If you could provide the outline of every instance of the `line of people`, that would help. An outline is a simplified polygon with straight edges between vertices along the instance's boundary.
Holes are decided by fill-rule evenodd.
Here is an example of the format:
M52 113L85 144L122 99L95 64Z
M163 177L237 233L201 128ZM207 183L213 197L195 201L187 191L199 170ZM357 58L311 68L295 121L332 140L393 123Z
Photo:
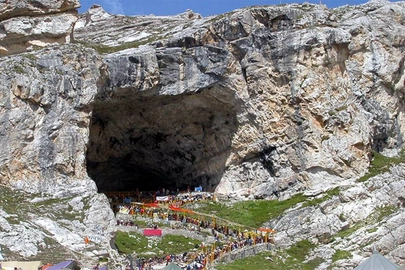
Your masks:
M225 254L248 246L252 246L261 243L270 243L274 240L267 238L267 235L251 231L246 231L241 232L240 229L232 228L225 225L220 225L213 221L201 220L183 215L177 214L169 215L169 220L173 221L172 223L183 226L183 228L189 229L188 225L193 225L197 231L205 230L210 232L215 239L215 244L211 245L205 245L204 243L200 246L196 247L199 251L175 255L167 255L164 257L156 257L146 260L140 260L139 265L137 269L147 270L154 269L153 266L162 263L162 261L171 262L175 262L184 265L184 269L191 270L189 269L198 270L205 269L206 266ZM135 226L138 228L135 221L131 221L117 223L120 225ZM153 220L152 218L149 223L152 224Z

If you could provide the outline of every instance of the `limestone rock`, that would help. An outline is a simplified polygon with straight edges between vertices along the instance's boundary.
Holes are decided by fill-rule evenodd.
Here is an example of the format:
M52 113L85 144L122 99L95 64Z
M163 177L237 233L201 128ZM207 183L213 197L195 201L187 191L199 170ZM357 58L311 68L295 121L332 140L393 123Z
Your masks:
M359 183L341 188L339 194L327 200L320 205L308 207L298 206L276 220L265 225L277 229L276 242L283 246L287 246L301 239L308 239L316 244L322 244L308 259L320 257L326 260L325 264L317 269L327 269L332 263L331 257L338 249L350 252L354 256L333 264L336 268L340 265L353 268L359 264L362 259L368 257L370 252L375 248L399 264L404 264L403 251L405 244L405 238L403 237L405 213L400 199L405 188L405 182L403 178L405 166L394 166L390 172L373 178L365 183ZM344 239L338 236L345 235Z
M106 14L100 7L95 7L80 19L81 23L74 33L78 40L85 40L84 33L97 33L97 38L89 36L86 42L103 45L98 51L104 52L109 74L108 84L97 94L88 157L91 177L105 189L110 189L103 183L122 188L127 184L129 189L140 187L143 178L175 188L201 184L206 188L227 196L231 194L236 198L288 197L300 190L318 192L337 183L355 179L365 173L369 164L371 149L383 152L394 152L402 146L402 112L398 110L403 90L401 62L404 56L399 48L404 37L401 23L404 13L403 2L386 4L373 2L354 8L345 6L331 11L323 6L308 4L249 8L235 11L223 17L201 18L182 25L182 29L177 28L161 29L162 24L170 26L168 17L143 16L131 18ZM135 21L151 34L159 30L169 36L157 34L155 41L143 46L123 40L121 45L113 44L112 33L118 38L127 32L121 26L125 19L129 22ZM117 27L104 33L102 26L107 19ZM120 182L114 181L113 175L120 175ZM207 102L206 96L221 103Z
M1 169L0 182L19 187L35 192L48 192L53 193L63 187L67 187L66 192L76 192L74 186L81 190L86 189L93 192L96 187L88 182L84 155L88 136L90 117L89 105L98 90L97 86L103 64L98 56L91 50L75 46L68 47L55 47L33 54L26 53L10 58L2 58L0 63L1 77L1 104L0 111L1 133L0 144L4 147L0 159Z
M0 189L0 200L2 207L0 214L0 245L7 248L3 254L7 260L28 258L56 262L68 258L80 259L85 266L90 267L96 258L101 255L109 252L109 242L115 229L115 219L106 197L100 194L87 194L71 196L65 196L61 198L35 194L26 194L4 188ZM86 244L84 240L87 236L91 242ZM76 254L81 254L79 258Z
M24 16L51 14L64 12L71 11L75 11L80 5L79 0L2 0L0 3L0 21L15 17Z
M100 5L94 5L84 14L82 14L75 25L75 39L80 42L87 44L91 44L96 47L107 50L112 47L118 50L152 42L157 41L180 31L190 25L194 24L202 19L201 15L195 13L189 10L182 14L175 16L156 16L152 15L146 16L127 16L111 14L107 13ZM104 26L109 25L109 27Z
M0 27L0 51L3 55L21 53L0 58L0 155L0 183L46 197L69 199L68 206L60 204L57 209L75 209L84 216L56 221L43 213L34 221L13 226L12 211L1 210L1 233L9 242L21 239L13 231L33 240L26 240L27 253L18 248L13 251L21 256L37 255L48 233L62 235L53 239L71 249L95 255L75 242L85 235L91 235L101 245L99 251L107 249L108 232L113 231L112 214L104 197L96 195L96 190L155 190L160 187L179 190L201 184L205 190L234 199L286 199L300 192L310 196L318 196L335 187L342 187L339 195L327 199L318 207L297 206L281 217L267 224L281 231L276 238L288 245L306 237L326 244L317 251L326 250L328 261L334 250L328 239L370 217L373 225L367 224L344 240L336 240L340 247L350 250L351 246L358 248L377 243L392 257L403 259L403 239L397 236L395 242L386 233L392 231L396 236L403 232L403 215L404 167L399 165L365 183L354 181L367 172L373 151L394 156L403 148L404 128L404 81L405 2L372 1L361 6L345 6L333 9L309 3L245 8L222 15L204 18L190 11L176 16L140 16L128 17L108 14L98 5L79 17L74 29L76 1L32 1L13 6L3 3ZM355 265L365 254L355 251L356 256L341 263L341 267ZM380 220L374 215L389 206L396 210ZM72 40L78 43L36 48L55 43L68 43ZM101 224L89 216L100 215Z
M13 0L11 1L4 1L0 2L0 56L14 54L44 47L48 45L70 43L73 26L77 19L77 13L76 8L79 7L79 0L66 0L50 1L46 0L26 1Z

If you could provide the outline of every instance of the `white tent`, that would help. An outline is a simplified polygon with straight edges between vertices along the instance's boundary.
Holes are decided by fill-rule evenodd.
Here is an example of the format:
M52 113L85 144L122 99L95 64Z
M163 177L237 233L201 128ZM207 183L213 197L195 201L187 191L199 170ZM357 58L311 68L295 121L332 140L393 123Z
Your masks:
M362 263L353 270L396 270L398 269L398 265L397 265L386 258L376 251L374 251L372 255Z
M40 261L3 261L1 262L3 269L9 270L13 270L14 268L15 267L20 268L26 270L36 270L40 267L41 263Z

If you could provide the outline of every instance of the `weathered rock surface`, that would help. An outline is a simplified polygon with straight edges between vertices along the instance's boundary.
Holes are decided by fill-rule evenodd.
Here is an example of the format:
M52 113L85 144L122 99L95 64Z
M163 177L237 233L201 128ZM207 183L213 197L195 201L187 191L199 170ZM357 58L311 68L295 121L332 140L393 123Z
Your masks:
M305 237L317 242L356 223L388 205L396 207L392 215L372 221L380 228L366 226L338 244L343 250L377 244L398 262L404 262L403 238L386 236L389 229L396 235L403 233L403 204L398 206L405 188L403 165L392 168L389 174L375 177L364 185L354 181L367 172L373 151L395 156L403 147L404 123L405 2L373 1L360 6L346 6L334 9L312 4L254 7L239 10L223 15L204 18L190 11L175 17L140 16L130 17L110 15L97 5L79 18L74 29L76 1L23 1L21 6L1 2L0 43L2 55L19 53L0 59L0 158L0 183L44 196L72 199L69 204L88 217L78 222L76 216L66 230L50 216L39 213L39 218L15 227L6 219L13 213L3 209L0 233L11 241L18 241L12 230L19 231L27 241L28 252L18 248L12 251L24 257L38 255L38 243L44 243L44 231L62 235L55 241L71 250L83 250L76 242L99 223L90 217L88 207L81 207L81 200L105 218L100 222L104 232L114 231L105 197L96 195L96 190L178 188L199 185L220 195L237 199L254 198L283 199L300 192L319 194L331 188L342 186L340 195L324 202L320 207L304 207L293 210L270 224L283 232L277 238L288 244ZM20 53L52 43L67 43L72 40L82 43L52 46L29 53ZM350 268L362 259L358 256L336 265ZM336 246L322 245L319 252L327 251L329 262ZM108 236L104 236L99 249L107 248ZM34 225L42 229L29 230Z
M96 184L87 176L84 153L88 141L91 109L90 104L98 90L98 82L103 64L100 58L93 50L75 46L56 46L31 54L27 53L1 59L0 114L0 143L4 148L0 155L0 183L27 191L34 195L21 195L14 197L4 191L1 196L0 233L0 245L7 247L7 259L36 258L56 262L67 257L83 259L81 254L87 258L83 262L92 263L95 258L109 252L110 240L115 229L115 219L105 195L97 194ZM84 240L85 236L92 240L91 244L85 245ZM55 249L60 254L48 254L50 249Z
M405 166L393 166L390 171L379 176L372 178L368 182L339 186L340 192L318 205L311 206L299 205L279 218L265 225L277 229L276 242L281 246L288 246L299 240L308 239L319 246L315 250L308 259L322 258L326 261L317 269L327 269L332 265L337 269L352 269L364 260L364 256L369 256L374 249L380 251L383 255L399 264L404 262L405 237L404 236L405 225L404 196L405 182L404 178ZM332 256L339 250L348 251L353 256L333 263ZM327 195L321 194L313 198L318 199Z
M66 192L75 192L71 185L86 187L90 192L97 189L87 176L84 153L88 141L91 109L90 105L98 89L98 83L102 66L102 60L90 49L85 49L74 46L67 47L54 47L32 54L22 54L8 58L2 58L0 65L2 83L0 87L1 100L0 115L1 131L0 144L4 147L0 157L1 171L0 181L33 192L40 192L53 193L62 187L67 186Z
M402 46L404 39L402 22L405 5L401 2L393 3L371 2L357 7L345 7L329 10L322 6L309 4L252 8L236 11L224 17L219 16L189 21L169 37L157 34L151 45L120 51L126 46L106 42L113 32L101 33L105 21L117 26L115 33L118 38L128 30L121 27L124 17L108 15L96 6L80 18L80 27L76 29L77 39L87 43L92 41L84 39L84 32L97 33L96 47L100 40L104 46L97 49L110 52L105 57L109 73L109 81L96 98L88 158L90 176L105 189L126 185L132 189L143 185L135 179L159 179L156 183L168 183L179 186L199 184L220 194L242 197L278 197L281 193L287 196L301 190L315 190L349 179L355 179L366 172L372 150L394 153L402 147L403 117L401 102L404 86L402 62L404 58ZM160 28L163 22L170 26L167 18L145 16L126 19L132 23L148 22L149 33L166 33ZM205 94L219 101L220 107L214 102L206 102ZM147 42L138 31L139 43ZM130 47L135 44L125 43Z
M1 187L0 194L1 207L0 212L0 244L3 248L2 252L7 260L40 260L44 262L56 262L71 258L80 260L83 266L89 267L97 262L97 258L110 252L109 242L115 229L115 218L108 206L108 201L104 195L92 193L84 193L80 195L59 197L17 192ZM85 236L92 241L88 244L84 242Z
M37 0L33 1L23 0L16 0L6 1L2 0L0 3L0 56L14 54L32 50L54 44L70 43L73 26L77 19L77 9L80 5L78 0Z

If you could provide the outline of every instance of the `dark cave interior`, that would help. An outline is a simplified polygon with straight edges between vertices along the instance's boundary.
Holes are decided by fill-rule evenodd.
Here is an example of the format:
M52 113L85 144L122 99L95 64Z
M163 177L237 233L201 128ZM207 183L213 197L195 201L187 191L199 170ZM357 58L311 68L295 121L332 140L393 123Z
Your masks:
M188 187L201 185L204 190L213 191L221 179L229 153L233 135L237 128L237 124L233 93L227 89L219 87L213 87L196 92L178 95L154 96L148 96L141 92L128 92L107 100L97 100L94 104L89 143L86 158L88 175L95 181L100 192L113 191L147 190L151 191L163 188L171 190L184 190Z

